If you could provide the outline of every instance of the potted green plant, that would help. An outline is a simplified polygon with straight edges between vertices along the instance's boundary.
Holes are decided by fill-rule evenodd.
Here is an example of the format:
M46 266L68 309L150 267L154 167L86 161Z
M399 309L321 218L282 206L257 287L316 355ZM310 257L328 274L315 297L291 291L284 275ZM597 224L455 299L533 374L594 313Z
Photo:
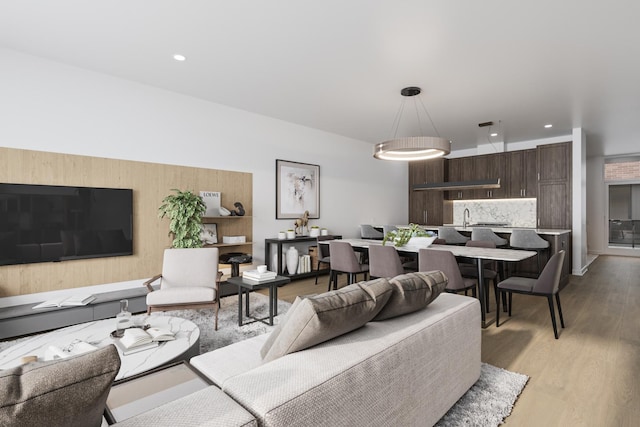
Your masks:
M413 238L419 246L428 247L438 235L431 231L426 231L416 224L411 223L409 227L390 231L384 236L382 244L384 245L389 241L393 246L400 247L407 245L410 241ZM416 238L423 238L421 239L415 239Z
M171 189L177 194L172 194L164 198L161 205L158 210L158 216L161 218L168 217L170 220L169 231L169 235L173 237L172 248L197 248L202 247L201 235L202 227L202 216L206 210L206 206L201 197L191 191L182 191L175 189Z

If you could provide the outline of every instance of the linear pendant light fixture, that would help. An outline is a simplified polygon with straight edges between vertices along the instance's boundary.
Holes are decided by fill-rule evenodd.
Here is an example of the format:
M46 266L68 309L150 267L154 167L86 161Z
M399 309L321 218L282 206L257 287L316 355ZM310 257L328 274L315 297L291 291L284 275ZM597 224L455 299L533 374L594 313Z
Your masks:
M449 154L451 150L451 141L440 136L422 100L420 102L437 136L436 137L430 136L396 137L403 111L406 98L413 97L421 93L421 89L417 87L406 87L401 90L401 94L404 98L394 122L394 138L375 145L373 156L378 159L385 160L405 161L424 160L443 156ZM414 104L419 125L422 133L420 118L417 105L416 98L414 98Z

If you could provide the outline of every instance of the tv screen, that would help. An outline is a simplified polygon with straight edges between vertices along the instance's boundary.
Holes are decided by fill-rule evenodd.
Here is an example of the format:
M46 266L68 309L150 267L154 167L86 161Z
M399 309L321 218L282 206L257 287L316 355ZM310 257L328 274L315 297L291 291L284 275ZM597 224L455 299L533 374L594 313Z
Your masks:
M71 260L75 259L132 255L133 251L132 238L133 206L131 189L99 188L0 183L0 265L6 265Z

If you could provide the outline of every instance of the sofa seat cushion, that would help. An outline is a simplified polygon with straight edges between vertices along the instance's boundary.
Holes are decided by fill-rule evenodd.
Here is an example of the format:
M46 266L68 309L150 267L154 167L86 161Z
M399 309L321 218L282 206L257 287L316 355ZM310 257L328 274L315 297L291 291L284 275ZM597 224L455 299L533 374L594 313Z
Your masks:
M196 302L213 302L215 298L215 289L207 287L176 287L174 288L170 288L155 290L147 294L146 299L147 306L186 304Z
M354 331L302 351L292 353L227 379L221 387L225 392L255 415L262 426L357 425L378 426L401 425L434 425L480 376L481 331L479 303L477 299L458 295L443 293L425 309L381 322L371 322ZM216 363L218 350L212 352L208 362Z
M413 312L425 308L443 292L447 286L448 280L446 276L440 271L435 271L431 272L416 272L400 275L389 280L393 290L391 297L387 303L380 312L373 319L373 321L384 320Z
M211 386L188 395L149 411L115 424L118 427L146 427L161 426L184 427L249 427L258 425L254 416L215 386Z
M121 362L114 344L73 357L45 362L35 362L0 372L0 425L7 427L11 426L88 427L101 425L106 400L113 381L119 370Z
M384 307L391 295L391 287L387 279L377 279L353 284L334 291L301 299L290 312L281 328L277 332L277 337L267 344L272 344L264 356L264 361L270 361L287 354L308 348L359 328L371 320Z

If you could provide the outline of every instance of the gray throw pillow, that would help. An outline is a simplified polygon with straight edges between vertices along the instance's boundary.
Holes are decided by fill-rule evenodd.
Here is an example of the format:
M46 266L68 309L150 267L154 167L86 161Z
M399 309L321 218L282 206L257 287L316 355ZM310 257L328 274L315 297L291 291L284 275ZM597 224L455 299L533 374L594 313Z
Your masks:
M7 427L35 426L62 427L92 427L101 425L106 400L112 384L120 368L121 363L116 347L112 344L91 352L63 359L58 359L48 362L39 362L31 363L0 372L0 425Z
M305 349L326 341L361 327L373 318L387 302L392 292L391 286L387 280L383 278L370 281L353 284L340 289L315 296L297 300L297 305L291 309L289 315L263 357L264 361L271 361L289 353Z
M440 271L432 271L430 272L417 272L400 275L393 278L389 281L392 287L393 291L390 299L377 316L373 317L373 321L379 321L399 316L423 309L445 290L449 279Z

